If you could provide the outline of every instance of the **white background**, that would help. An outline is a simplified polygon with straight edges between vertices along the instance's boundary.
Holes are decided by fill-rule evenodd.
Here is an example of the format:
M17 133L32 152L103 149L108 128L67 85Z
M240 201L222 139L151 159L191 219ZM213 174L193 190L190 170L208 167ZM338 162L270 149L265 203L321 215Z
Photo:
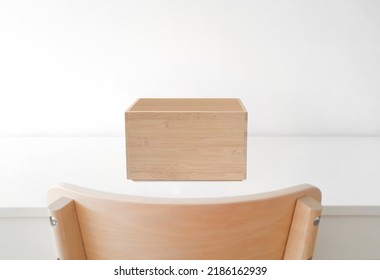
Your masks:
M376 0L75 0L0 0L0 209L0 223L0 258L51 258L55 256L45 216L32 219L16 210L35 212L16 207L45 207L47 189L62 180L92 188L114 186L119 192L140 191L145 194L158 194L157 184L143 188L125 179L124 134L124 111L139 97L237 97L242 99L249 113L249 135L254 136L380 136L380 1ZM281 188L305 182L313 183L322 189L325 205L379 205L380 138L362 137L267 137L252 137L249 180L245 187L228 189L232 191L257 191L263 188ZM317 257L337 259L379 259L379 212L369 213L358 207L339 216L324 216L316 249ZM166 195L194 194L197 190L172 183L160 189ZM355 276L361 273L375 270L355 265L345 270L338 267L337 272ZM223 194L223 187L214 188L203 185L197 186L200 195ZM10 268L11 274L21 278L14 266L3 263L2 268ZM46 265L37 271L33 262L34 267L20 272L46 271ZM332 269L309 269L304 272L316 271L324 273ZM117 137L64 137L60 136L121 136ZM112 267L104 271L107 279L112 274ZM295 274L278 270L282 276ZM20 137L16 136L59 136L54 137Z
M93 1L87 0L43 1L0 0L0 136L120 136L124 134L124 112L135 99L142 97L240 97L249 111L249 135L260 136L380 136L380 1L373 0L269 1L237 0L175 0Z

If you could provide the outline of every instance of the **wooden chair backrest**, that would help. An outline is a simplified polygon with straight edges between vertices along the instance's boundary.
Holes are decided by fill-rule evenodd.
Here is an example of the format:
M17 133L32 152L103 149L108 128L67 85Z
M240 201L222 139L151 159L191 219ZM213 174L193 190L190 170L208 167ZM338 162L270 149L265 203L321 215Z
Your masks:
M263 194L221 198L154 198L122 195L100 192L66 184L51 188L48 194L49 212L58 251L58 258L63 259L285 259L311 259L317 232L315 219L321 215L321 193L318 188L308 185L303 185Z

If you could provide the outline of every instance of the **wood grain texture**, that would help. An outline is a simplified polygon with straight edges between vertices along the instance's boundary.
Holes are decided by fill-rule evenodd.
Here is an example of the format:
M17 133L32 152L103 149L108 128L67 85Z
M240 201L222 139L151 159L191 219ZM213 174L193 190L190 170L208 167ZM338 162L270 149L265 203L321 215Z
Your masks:
M63 196L74 199L87 259L283 259L297 199L307 196L320 202L321 196L319 189L308 185L302 185L291 188L269 193L234 197L183 199L173 198L154 198L119 195L95 191L71 185L64 184L51 189L48 195L48 202L53 202ZM315 242L309 239L304 239L300 242Z
M246 178L247 132L247 112L239 99L139 99L125 114L126 134L127 178L134 180L242 180Z
M295 210L290 232L284 257L284 259L312 259L316 237L317 235L319 221L318 223L314 223L316 219L320 217L322 209L320 202L311 197L306 196L298 199Z
M57 258L62 260L69 259L77 259L75 260L87 259L83 244L81 233L78 221L75 207L75 203L73 200L66 197L60 197L48 206L49 215L57 221L57 225L52 225L52 229L57 249Z

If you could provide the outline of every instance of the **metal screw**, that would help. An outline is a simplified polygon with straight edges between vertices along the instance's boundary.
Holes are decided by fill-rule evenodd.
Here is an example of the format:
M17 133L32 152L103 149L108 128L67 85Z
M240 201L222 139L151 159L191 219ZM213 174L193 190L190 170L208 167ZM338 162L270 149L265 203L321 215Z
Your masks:
M52 216L49 217L49 218L51 226L53 227L57 226L58 222L56 218Z
M320 216L319 216L315 218L314 221L314 225L317 226L319 225L320 221Z

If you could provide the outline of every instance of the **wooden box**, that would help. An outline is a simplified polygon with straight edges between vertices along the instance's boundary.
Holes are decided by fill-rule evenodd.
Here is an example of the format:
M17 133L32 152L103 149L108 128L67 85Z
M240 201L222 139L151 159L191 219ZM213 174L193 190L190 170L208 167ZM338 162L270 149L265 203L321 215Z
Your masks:
M134 180L242 180L246 178L247 128L247 112L239 99L147 99L143 98L136 101L125 113L126 134L127 178Z

